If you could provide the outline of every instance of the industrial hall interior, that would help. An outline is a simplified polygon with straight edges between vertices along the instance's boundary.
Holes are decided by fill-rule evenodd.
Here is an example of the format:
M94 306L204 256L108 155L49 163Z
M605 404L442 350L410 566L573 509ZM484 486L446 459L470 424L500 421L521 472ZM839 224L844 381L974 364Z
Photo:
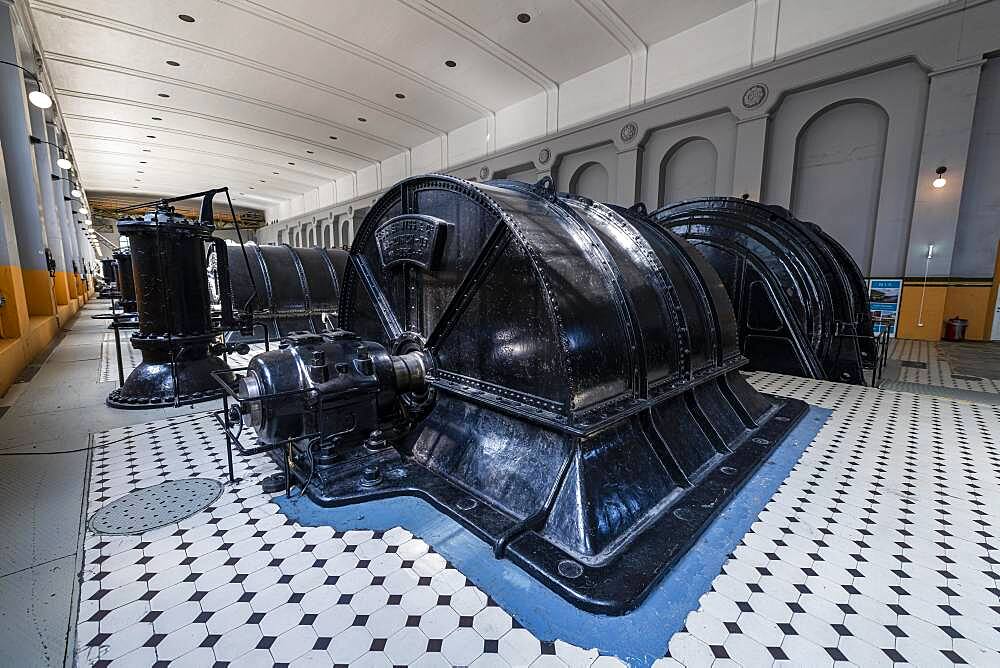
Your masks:
M0 667L735 667L1000 666L1000 0L0 0Z

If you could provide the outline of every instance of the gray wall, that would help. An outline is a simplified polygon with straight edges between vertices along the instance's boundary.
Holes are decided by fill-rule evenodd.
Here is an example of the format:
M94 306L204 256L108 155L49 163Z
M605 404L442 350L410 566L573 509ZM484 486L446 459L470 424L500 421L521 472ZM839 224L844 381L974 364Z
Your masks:
M984 66L984 55L1000 51L1000 0L966 0L835 42L782 57L770 64L723 77L616 114L449 169L449 173L464 178L496 177L532 181L551 175L558 188L625 205L641 200L650 208L675 199L705 194L744 195L785 206L826 229L848 247L866 274L884 277L922 275L930 245L935 255L928 267L930 276L986 277L992 275L1000 206L1000 69L994 60ZM355 214L377 200L377 193L315 211L265 228L258 238L273 242L279 228L305 229L321 220L353 220L353 230L361 223ZM947 166L948 186L940 190L929 187L937 166Z
M959 277L987 277L993 275L995 256L1000 238L1000 58L991 58L983 68L977 100L969 153L968 166L960 209L952 274Z
M798 135L790 208L803 220L821 221L825 230L848 249L866 274L871 274L872 259L889 117L882 107L866 100L838 103L814 116ZM844 193L851 193L851 197L844 197Z

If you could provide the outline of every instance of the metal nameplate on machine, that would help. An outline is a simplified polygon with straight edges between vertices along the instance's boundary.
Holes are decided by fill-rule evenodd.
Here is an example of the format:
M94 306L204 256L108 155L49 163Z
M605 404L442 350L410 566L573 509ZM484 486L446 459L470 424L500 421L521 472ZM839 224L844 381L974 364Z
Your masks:
M402 263L415 264L425 270L432 270L436 265L447 236L448 222L441 219L426 215L404 214L391 219L379 227L374 233L383 268Z

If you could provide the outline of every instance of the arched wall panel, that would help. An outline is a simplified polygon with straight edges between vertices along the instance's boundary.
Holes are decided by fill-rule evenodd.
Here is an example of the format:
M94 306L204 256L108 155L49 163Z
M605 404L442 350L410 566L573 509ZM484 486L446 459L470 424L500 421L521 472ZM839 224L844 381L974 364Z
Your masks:
M1000 122L1000 57L993 57L985 64L982 71L972 132L957 231L956 246L952 264L952 275L961 277L988 278L993 276L1000 233Z
M584 196L599 202L611 201L609 186L610 181L608 170L601 164L597 162L591 162L583 165L577 169L571 178L568 191L574 194Z
M596 163L603 167L607 176L607 193L601 201L613 201L617 192L617 170L618 162L617 151L613 143L608 142L602 145L554 157L554 179L557 189L562 192L572 192L572 182L582 168L590 163Z
M882 108L887 117L883 165L878 186L878 206L869 254L859 257L852 249L852 257L871 276L901 276L904 272L910 223L913 212L916 172L919 163L928 86L926 72L914 62L887 69L793 93L782 99L770 122L765 167L765 181L762 201L790 208L795 216L815 223L828 232L844 229L852 223L846 209L835 210L824 220L794 208L793 201L798 140L804 129L822 112L850 102L866 101ZM845 201L854 195L831 185L830 190ZM866 266L866 257L871 257L870 266Z
M640 183L640 200L651 208L677 199L671 199L672 195L664 190L662 169L667 161L679 151L681 160L674 165L682 169L681 163L688 162L686 153L693 149L695 153L701 144L683 149L692 140L700 139L710 142L716 153L713 192L693 193L693 196L738 194L732 192L736 142L736 118L727 112L710 117L657 129L650 133L644 145ZM701 189L707 187L708 177L703 172ZM693 186L676 192L689 192L695 190ZM674 179L674 184L680 184L684 177Z
M660 174L657 206L697 197L721 194L717 190L718 151L712 142L704 138L696 137L684 141L673 149L660 163Z
M866 275L871 275L872 257L888 126L888 115L882 107L870 101L849 101L836 104L819 112L802 128L797 141L791 204L791 209L799 219L818 222L823 229L848 250Z

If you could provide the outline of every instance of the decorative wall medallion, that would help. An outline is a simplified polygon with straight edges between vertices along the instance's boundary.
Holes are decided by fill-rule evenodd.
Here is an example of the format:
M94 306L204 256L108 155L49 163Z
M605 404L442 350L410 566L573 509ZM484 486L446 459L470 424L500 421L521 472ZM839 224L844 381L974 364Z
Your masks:
M750 109L758 106L766 100L768 93L767 86L761 83L756 83L747 88L742 97L742 103L745 108Z
M544 164L548 162L551 156L550 150L547 148L542 148L539 152L538 157L538 161L540 164Z
M636 123L631 120L622 127L620 134L621 138L625 143L630 142L635 139L638 133L638 127Z
M490 172L487 166L482 166L479 172L480 180L486 180L490 177Z

